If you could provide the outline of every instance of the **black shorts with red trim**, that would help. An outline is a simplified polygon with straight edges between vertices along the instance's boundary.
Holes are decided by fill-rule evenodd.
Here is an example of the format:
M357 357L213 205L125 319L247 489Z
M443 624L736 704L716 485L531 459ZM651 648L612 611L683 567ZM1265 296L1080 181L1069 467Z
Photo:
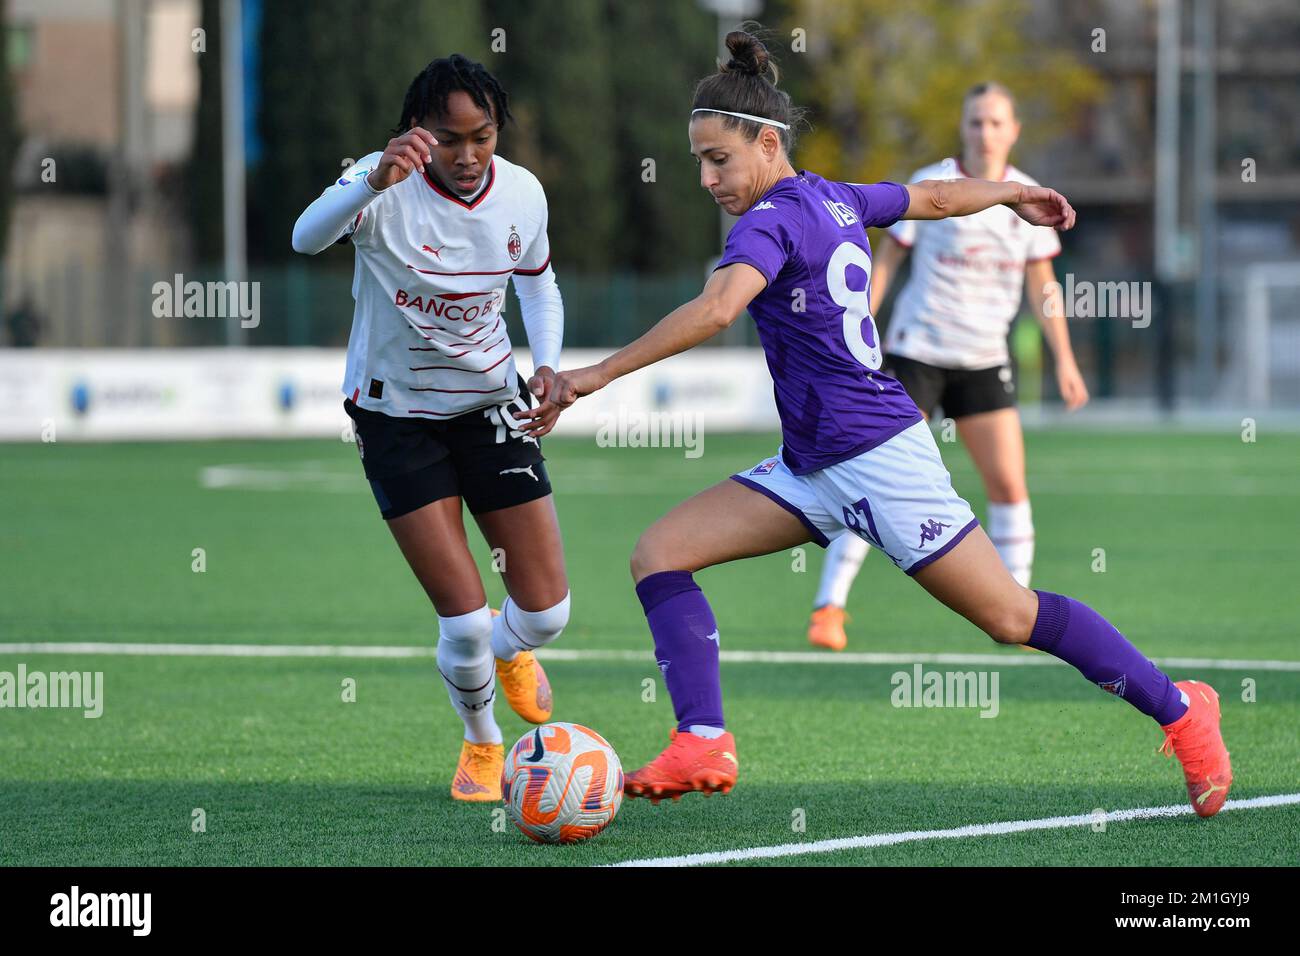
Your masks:
M1017 387L1015 372L1011 364L980 369L953 369L930 365L899 355L887 355L882 371L899 381L920 410L929 418L933 418L936 407L941 407L945 416L955 419L1015 406Z
M522 504L551 494L551 487L538 441L511 427L514 414L530 407L531 397L521 377L518 396L510 402L491 406L441 421L415 417L395 417L364 409L345 398L344 409L354 422L357 448L382 517L387 520L406 514L437 500L455 496L462 497L473 515Z

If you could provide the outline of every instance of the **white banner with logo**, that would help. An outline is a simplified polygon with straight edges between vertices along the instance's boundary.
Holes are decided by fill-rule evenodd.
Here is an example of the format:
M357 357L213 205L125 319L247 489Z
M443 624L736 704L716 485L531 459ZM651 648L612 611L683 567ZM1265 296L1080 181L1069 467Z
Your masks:
M345 361L344 350L304 348L208 348L175 350L80 350L0 349L0 441L151 440L269 437L339 437L348 426L340 389ZM583 399L561 416L556 434L596 435L682 427L717 432L778 429L770 377L760 350L705 348L678 356L619 380L595 395ZM594 363L609 354L607 350L568 350L560 364L570 368ZM531 373L526 348L515 353L521 374Z

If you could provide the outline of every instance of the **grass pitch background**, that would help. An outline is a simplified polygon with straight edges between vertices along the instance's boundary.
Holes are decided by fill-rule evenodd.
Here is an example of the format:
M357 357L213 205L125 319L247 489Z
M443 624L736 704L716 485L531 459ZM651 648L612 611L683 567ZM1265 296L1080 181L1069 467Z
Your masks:
M461 734L430 658L379 660L0 654L0 669L104 671L104 716L88 721L78 711L0 710L0 864L579 864L1178 803L1186 799L1178 764L1155 753L1162 735L1151 722L1059 666L926 665L941 670L999 669L1000 716L981 720L976 709L893 709L890 676L903 665L723 663L729 725L737 734L743 775L733 795L657 806L629 800L611 830L580 847L534 847L512 828L494 832L490 807L455 805L446 793ZM351 446L340 442L217 442L213 443L7 446L0 453L0 643L29 641L433 646L435 616L378 517ZM1151 656L1300 660L1293 532L1300 522L1300 436L1165 433L1057 431L1026 436L1038 545L1034 584L1092 603ZM684 459L681 449L601 449L584 440L546 440L573 590L573 621L558 647L646 651L644 661L550 661L558 718L589 724L609 738L630 770L659 751L674 720L626 568L638 533L678 501L775 451L774 436L707 436L702 458ZM1295 864L1300 806L1224 813L1210 822L1181 818L926 843L790 858L789 863ZM1238 797L1300 791L1300 672L1171 669L1172 677L1208 680L1221 691ZM789 552L700 573L719 621L725 650L805 650L804 627L822 560L809 544L805 572ZM873 553L850 599L852 651L999 653L998 647ZM983 516L981 486L960 445L940 445L957 486ZM470 531L493 603L504 595L480 536ZM502 703L496 711L508 743L527 729ZM204 808L208 832L191 832L191 811ZM357 703L342 703L341 683L356 679ZM193 548L205 549L206 572L192 572ZM1256 703L1241 701L1244 678L1255 680ZM655 702L642 701L645 678L658 689ZM1096 548L1105 549L1105 573L1094 572Z

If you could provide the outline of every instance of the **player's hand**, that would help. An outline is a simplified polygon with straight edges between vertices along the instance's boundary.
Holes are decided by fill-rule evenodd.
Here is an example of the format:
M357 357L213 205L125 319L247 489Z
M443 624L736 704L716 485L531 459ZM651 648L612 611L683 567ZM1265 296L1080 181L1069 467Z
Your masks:
M549 433L558 419L561 409L545 401L553 385L556 375L555 371L548 366L539 366L527 384L529 391L539 402L538 406L515 415L516 420L521 422L519 429L531 437L539 438Z
M1089 400L1089 394L1083 379L1076 364L1071 362L1057 365L1057 380L1059 390L1068 411L1074 411L1086 404Z
M560 373L552 373L546 398L539 406L516 415L515 419L530 420L549 420L553 423L559 413L573 404L580 397L591 394L608 384L609 378L599 364Z
M577 399L591 394L607 385L610 379L600 364L563 372L555 376L547 401L561 409L571 406Z
M366 179L374 190L381 191L403 181L413 172L432 161L432 149L439 144L430 132L417 126L406 133L390 140L377 166Z
M1053 227L1060 231L1065 231L1073 227L1076 216L1073 208L1063 195L1049 188L1034 186L1021 186L1019 201L1009 206L1021 218L1033 225Z

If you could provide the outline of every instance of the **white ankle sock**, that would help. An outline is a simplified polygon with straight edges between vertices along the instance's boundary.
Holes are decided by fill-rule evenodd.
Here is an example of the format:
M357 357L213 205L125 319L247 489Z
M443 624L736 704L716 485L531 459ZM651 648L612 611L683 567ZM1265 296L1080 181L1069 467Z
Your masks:
M725 733L725 728L715 727L707 725L689 725L688 732L694 735L709 739L717 739Z
M1016 503L988 503L988 535L1009 571L1021 586L1028 588L1031 576L1034 554L1034 530L1030 503L1027 499Z
M870 548L869 544L851 532L846 532L833 540L827 549L814 609L830 604L841 608L846 606L848 595L855 578Z
M438 669L447 688L452 705L464 722L466 739L474 743L501 743L502 735L493 715L493 700L495 693L495 669L491 648L492 620L490 609L486 606L475 611L454 617L439 617L439 639L437 647Z

